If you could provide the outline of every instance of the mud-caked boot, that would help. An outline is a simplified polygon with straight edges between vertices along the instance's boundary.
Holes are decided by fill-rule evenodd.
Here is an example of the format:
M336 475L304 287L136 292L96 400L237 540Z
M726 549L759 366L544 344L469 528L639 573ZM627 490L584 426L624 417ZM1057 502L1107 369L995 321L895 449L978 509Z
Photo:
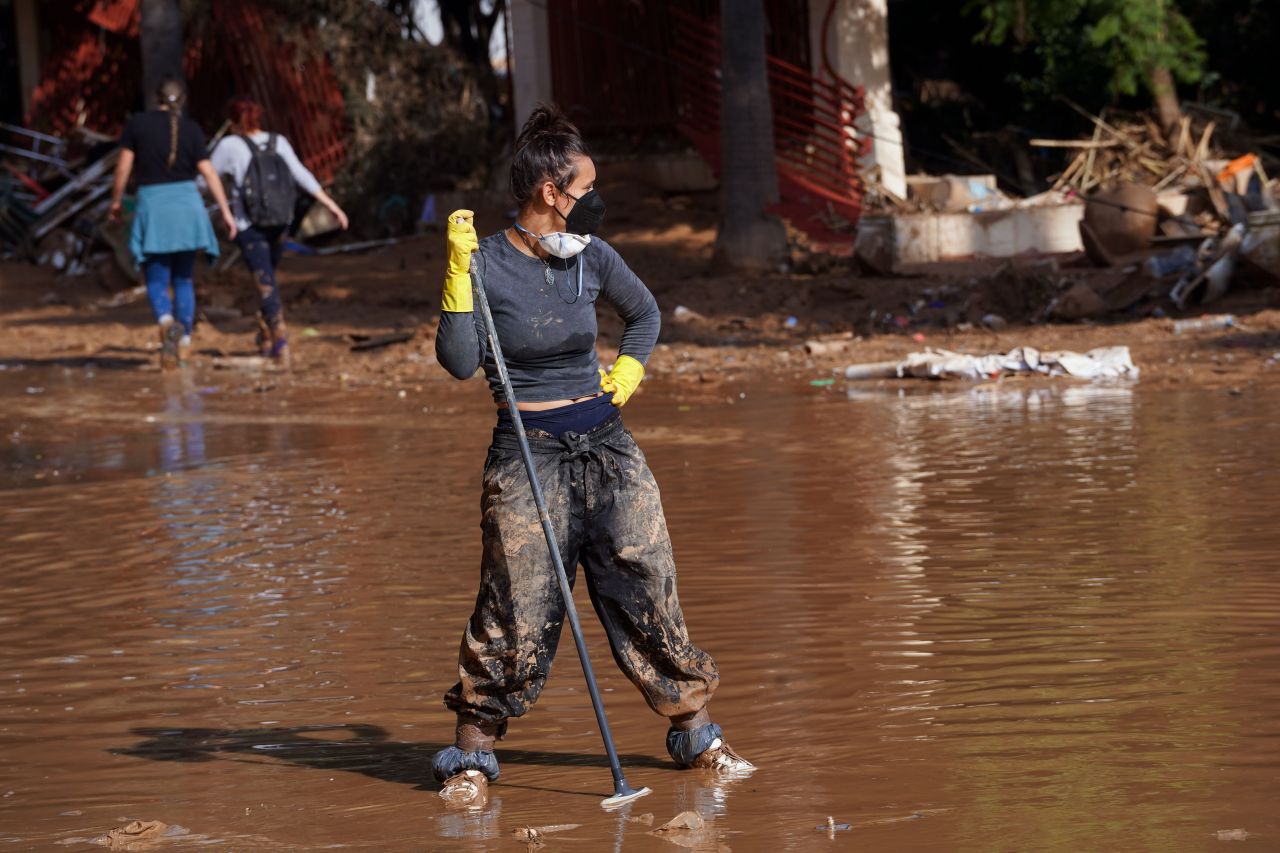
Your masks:
M499 767L493 751L481 751L465 752L454 745L436 753L432 763L434 777L442 784L439 794L449 807L482 809L488 802L488 783L499 778Z
M177 367L180 362L179 345L183 335L183 327L178 323L171 320L167 323L162 322L159 329L160 343L160 365L163 370L169 370Z
M669 730L666 743L669 754L679 767L707 769L724 776L739 777L748 775L756 769L754 765L739 755L725 742L720 725L713 723L707 723L691 730L680 730L674 727Z
M270 355L282 369L289 369L292 365L287 326L281 317L271 328L271 342Z
M255 345L259 355L263 357L270 357L273 344L271 327L263 316L260 314L256 317L257 323L257 329L255 337Z

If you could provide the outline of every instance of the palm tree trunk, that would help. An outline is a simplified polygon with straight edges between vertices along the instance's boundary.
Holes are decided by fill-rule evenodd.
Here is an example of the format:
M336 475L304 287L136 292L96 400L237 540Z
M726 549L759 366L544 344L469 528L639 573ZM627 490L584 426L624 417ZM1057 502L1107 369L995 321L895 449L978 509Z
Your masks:
M1156 106L1158 121L1167 138L1175 131L1183 115L1178 98L1174 78L1167 67L1154 67L1149 71L1148 80Z
M140 43L143 71L143 95L144 103L150 104L160 83L167 78L183 80L183 27L182 16L177 0L141 0Z
M721 154L721 218L712 265L716 271L757 272L776 269L787 255L787 238L780 219L764 210L778 199L772 112L768 86L765 45L765 16L763 0L721 0L721 88L720 111Z

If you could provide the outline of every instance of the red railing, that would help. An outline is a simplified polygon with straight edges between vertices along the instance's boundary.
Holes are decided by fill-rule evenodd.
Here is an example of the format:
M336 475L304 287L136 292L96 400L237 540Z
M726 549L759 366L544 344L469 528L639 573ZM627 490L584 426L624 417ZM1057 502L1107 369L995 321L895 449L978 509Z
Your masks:
M326 56L316 42L296 46L280 36L274 11L253 0L219 0L213 4L213 16L224 39L226 67L239 92L248 93L264 107L268 126L286 135L300 157L322 182L330 181L344 161L347 153L344 99L338 82Z
M251 0L218 0L211 4L214 26L187 41L183 65L190 87L190 112L210 131L221 123L224 104L230 95L249 92L266 107L268 125L289 137L299 156L321 181L329 181L344 161L347 149L344 99L333 69L317 43L293 45L278 35L277 13L265 4ZM41 25L49 31L51 47L34 91L25 124L64 136L81 127L114 136L138 99L142 66L138 41L139 0L42 0Z
M860 215L862 192L858 159L869 151L869 142L854 129L854 120L865 112L862 89L840 79L826 80L817 78L807 70L773 56L766 57L774 127L775 158L781 201L773 209L825 248L844 253L852 248L853 226ZM720 158L720 42L717 22L672 8L677 54L676 81L679 123L704 158L718 171Z

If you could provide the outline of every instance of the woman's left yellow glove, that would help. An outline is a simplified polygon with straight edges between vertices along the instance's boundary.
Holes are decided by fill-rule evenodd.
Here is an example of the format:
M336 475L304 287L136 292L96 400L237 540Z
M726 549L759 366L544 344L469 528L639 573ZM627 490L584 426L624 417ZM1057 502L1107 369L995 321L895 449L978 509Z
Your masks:
M613 393L612 402L615 406L620 407L625 404L642 380L644 373L644 365L636 359L626 355L620 355L611 370L606 373L603 369L599 370L601 378L601 389L607 393Z
M447 236L448 264L440 310L447 312L467 313L473 311L472 284L470 274L471 253L478 250L478 239L473 222L474 214L471 210L459 209L450 214L447 221Z

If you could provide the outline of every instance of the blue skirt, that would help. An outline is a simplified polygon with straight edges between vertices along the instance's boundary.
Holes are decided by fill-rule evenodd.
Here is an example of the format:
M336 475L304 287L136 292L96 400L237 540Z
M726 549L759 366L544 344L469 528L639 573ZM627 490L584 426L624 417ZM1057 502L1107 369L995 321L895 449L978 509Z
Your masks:
M212 257L219 255L219 246L208 214L194 180L140 186L137 195L137 204L130 237L130 250L139 266L145 262L148 255L204 250Z

